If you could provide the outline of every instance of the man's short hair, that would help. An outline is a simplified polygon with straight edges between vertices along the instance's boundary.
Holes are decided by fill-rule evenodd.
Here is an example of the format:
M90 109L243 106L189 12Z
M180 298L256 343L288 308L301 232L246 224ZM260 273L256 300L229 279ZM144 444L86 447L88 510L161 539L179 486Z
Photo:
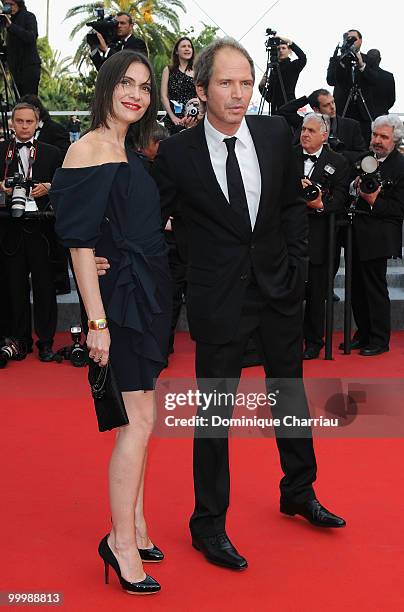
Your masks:
M11 119L15 119L14 118L16 111L24 109L28 109L33 111L38 122L40 119L40 114L39 109L34 106L31 104L24 102L20 102L15 105L12 110L11 115Z
M320 132L325 132L329 133L330 129L330 120L329 116L320 113L312 112L313 113L308 113L304 116L303 121L303 126L310 120L315 120L319 124L320 128Z
M321 89L314 90L308 97L308 102L312 108L317 107L315 108L319 108L319 96L328 96L332 94L327 90L323 88L319 88Z
M152 129L150 139L155 142L160 142L164 140L170 136L168 129L164 125L157 121L156 121L154 126Z
M371 49L367 51L367 60L368 64L374 66L378 67L381 61L381 55L379 50L377 49Z
M245 48L235 39L229 37L225 37L220 39L217 39L204 48L197 57L194 63L194 84L202 87L206 93L212 75L215 56L222 49L229 48L239 52L246 58L249 63L253 80L255 80L255 72L254 63L251 57Z
M387 115L383 115L376 118L372 123L372 133L375 128L385 125L390 126L393 130L393 138L396 148L400 146L404 137L404 127L403 123L401 119L398 115L392 114Z
M129 24L133 25L133 19L130 13L124 12L118 12L116 16L117 17L124 16L128 17L129 21Z
M358 36L358 38L362 39L362 35L360 31L354 28L351 28L346 31L348 32L356 32Z

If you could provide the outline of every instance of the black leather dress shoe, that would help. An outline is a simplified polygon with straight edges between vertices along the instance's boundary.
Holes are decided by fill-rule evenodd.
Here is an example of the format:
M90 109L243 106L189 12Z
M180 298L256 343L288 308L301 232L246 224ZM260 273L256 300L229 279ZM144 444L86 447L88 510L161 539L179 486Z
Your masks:
M350 344L350 349L353 350L357 350L365 347L367 343L359 339L353 339ZM344 350L344 342L341 342L339 345L339 350Z
M146 549L138 549L140 557L143 562L152 562L157 563L163 561L164 557L164 554L158 547L154 546L152 548Z
M192 544L194 548L202 553L208 561L214 564L231 569L240 570L247 568L248 565L246 559L241 556L233 546L225 533L210 537L192 537Z
M387 346L379 346L370 344L360 350L359 354L363 356L373 356L381 354L389 351L389 347Z
M55 355L53 351L52 350L52 344L50 343L44 343L42 344L38 344L39 360L43 362L50 362L54 360Z
M305 360L309 360L318 358L319 354L320 354L321 348L314 346L309 346L304 350L303 355L303 359Z
M284 514L292 516L297 514L307 519L312 524L319 527L339 528L345 526L346 524L345 520L333 514L323 507L317 499L314 499L302 504L298 504L291 502L281 500L280 507L280 511Z

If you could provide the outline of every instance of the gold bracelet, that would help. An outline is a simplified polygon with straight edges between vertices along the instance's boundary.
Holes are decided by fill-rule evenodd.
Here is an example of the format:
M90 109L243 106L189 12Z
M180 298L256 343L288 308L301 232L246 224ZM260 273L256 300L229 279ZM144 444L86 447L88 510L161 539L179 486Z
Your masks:
M108 328L108 322L106 318L99 318L101 319L89 320L88 321L88 326L90 330L102 330Z

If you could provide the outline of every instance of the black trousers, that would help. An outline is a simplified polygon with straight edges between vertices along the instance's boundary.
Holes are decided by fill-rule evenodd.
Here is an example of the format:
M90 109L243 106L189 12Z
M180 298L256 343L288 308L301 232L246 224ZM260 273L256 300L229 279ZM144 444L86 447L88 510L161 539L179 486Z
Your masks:
M29 68L21 74L14 78L15 84L18 90L19 95L22 96L28 94L33 94L38 95L38 91L41 73L40 65L36 65L34 66L29 66Z
M176 327L177 325L187 288L187 262L184 261L178 248L174 232L172 231L165 231L165 237L169 249L168 256L169 266L172 279L173 296L171 330L169 342L169 353L172 353L174 349L174 340Z
M262 354L266 377L296 379L298 390L289 395L290 388L285 390L284 400L271 409L274 418L282 418L282 414L297 414L303 417L308 417L308 410L302 379L302 313L298 312L295 316L282 315L267 305L257 286L250 286L247 290L243 311L236 333L232 341L224 345L215 345L196 342L196 373L201 391L214 389L236 392L228 378L233 380L236 388L241 373L243 357L248 340L252 334ZM195 508L190 521L191 533L200 537L208 537L225 531L226 514L229 503L230 480L227 431L220 431L221 437L215 437L207 427L195 432L193 462L195 501ZM297 438L277 437L277 444L284 476L280 482L281 497L299 503L315 498L312 484L316 477L316 465L311 432L306 431L307 437ZM230 405L220 408L220 415L231 416L234 407ZM210 411L203 411L200 406L197 414L206 417ZM210 384L208 379L217 379Z
M387 271L387 258L379 258L367 261L360 261L357 250L353 243L352 290L352 310L358 330L356 335L362 342L382 347L389 346L391 328L390 303L386 277Z
M304 338L307 347L313 346L321 348L324 344L323 340L325 325L325 306L327 287L327 278L328 266L327 262L320 264L312 264L310 261L308 271L308 280L306 286L306 299L304 317Z
M49 249L49 242L46 236L40 229L37 221L23 223L25 228L21 233L19 244L11 246L4 239L2 247L8 291L10 301L11 323L10 335L17 338L26 340L28 345L32 345L31 328L31 316L29 275L31 274L34 314L34 328L40 343L52 342L56 331L57 319L57 306L53 275Z

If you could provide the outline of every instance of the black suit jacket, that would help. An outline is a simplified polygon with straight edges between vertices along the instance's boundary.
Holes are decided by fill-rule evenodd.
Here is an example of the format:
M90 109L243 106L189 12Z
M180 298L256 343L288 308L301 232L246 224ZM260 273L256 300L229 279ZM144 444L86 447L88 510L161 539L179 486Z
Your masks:
M330 58L327 74L327 83L334 86L334 96L336 104L337 112L340 116L342 114L352 86L352 77L351 68L341 65L339 56L334 56ZM359 70L358 66L355 67L355 81L360 88L372 118L375 118L375 114L373 96L373 88L376 83L377 77L376 69L366 63L367 59L366 54L361 53L362 57L366 65L363 71ZM361 99L358 97L356 103L352 101L347 109L346 116L363 121L370 121Z
M197 341L218 344L228 343L233 337L240 318L245 292L252 275L272 306L287 315L300 309L302 304L305 277L308 227L305 202L299 197L300 182L286 122L280 117L247 116L246 120L256 149L261 175L261 197L254 232L249 228L243 218L230 206L217 181L211 162L205 136L203 122L162 142L152 170L160 190L164 224L176 202L180 199L188 233L189 263L187 309L191 335Z
M33 165L32 170L33 180L40 182L52 182L53 177L56 170L62 163L60 151L55 147L38 141L37 157ZM50 222L27 221L16 219L0 219L0 243L7 232L7 244L10 249L13 243L18 244L21 234L26 223L40 223L44 226L50 226ZM8 142L0 142L0 175L4 178L5 170L5 158L7 150ZM44 196L35 200L40 211L49 210L50 204L48 196ZM16 172L18 172L18 163L15 156L8 169L8 177L10 177Z
M59 123L51 119L45 120L43 125L37 133L37 139L41 142L51 145L58 148L62 156L62 160L63 160L70 145L70 139L69 134L66 129Z
M90 57L98 71L106 59L115 53L125 49L133 50L142 53L147 57L148 53L146 45L143 39L131 35L121 46L119 39L114 40L109 48L108 55L104 57L99 51Z
M337 152L345 156L351 163L359 157L361 153L368 149L362 134L359 122L353 119L347 117L343 117L336 115L336 120L337 124L336 129L336 133L340 141L342 141L344 148ZM294 131L294 135L293 140L294 144L298 144L300 140L300 135L303 119L297 112L299 108L303 107L309 103L308 98L304 96L300 98L289 102L278 109L277 113L285 118Z
M378 258L402 257L402 227L404 216L404 156L395 149L380 166L381 175L383 179L389 179L393 180L393 186L380 194L371 208L365 200L359 198L357 205L358 209L368 214L354 215L354 235L360 260L365 261Z
M324 173L324 167L328 164L334 167L335 171L328 183L329 189L327 195L323 196L324 212L317 212L313 209L308 208L309 230L308 252L310 262L317 265L327 262L328 258L329 216L330 213L343 213L344 211L348 195L349 177L350 176L348 163L343 156L328 149L327 145L323 147L322 151L313 169L310 179L313 183L320 183L322 186L326 186L323 179ZM304 167L303 150L300 144L294 149L301 178L304 176Z
M306 65L307 61L306 55L297 45L293 43L290 48L296 54L297 59L293 60L287 59L279 62L279 71L284 85L287 101L295 99L295 89L300 73ZM277 69L273 68L269 77L268 88L267 92L265 96L266 101L272 103L272 109L275 110L285 103L284 98L279 80ZM263 87L259 86L260 93L263 94Z
M375 117L388 114L389 110L394 104L396 99L395 86L395 80L393 74L378 67L376 71L377 76L375 85L373 88L373 96Z
M23 77L25 73L32 71L34 66L40 66L41 62L37 49L36 42L38 35L37 21L35 15L22 7L17 14L11 17L12 23L7 30L6 44L7 50L7 59L8 65L13 76L16 81L20 81Z

